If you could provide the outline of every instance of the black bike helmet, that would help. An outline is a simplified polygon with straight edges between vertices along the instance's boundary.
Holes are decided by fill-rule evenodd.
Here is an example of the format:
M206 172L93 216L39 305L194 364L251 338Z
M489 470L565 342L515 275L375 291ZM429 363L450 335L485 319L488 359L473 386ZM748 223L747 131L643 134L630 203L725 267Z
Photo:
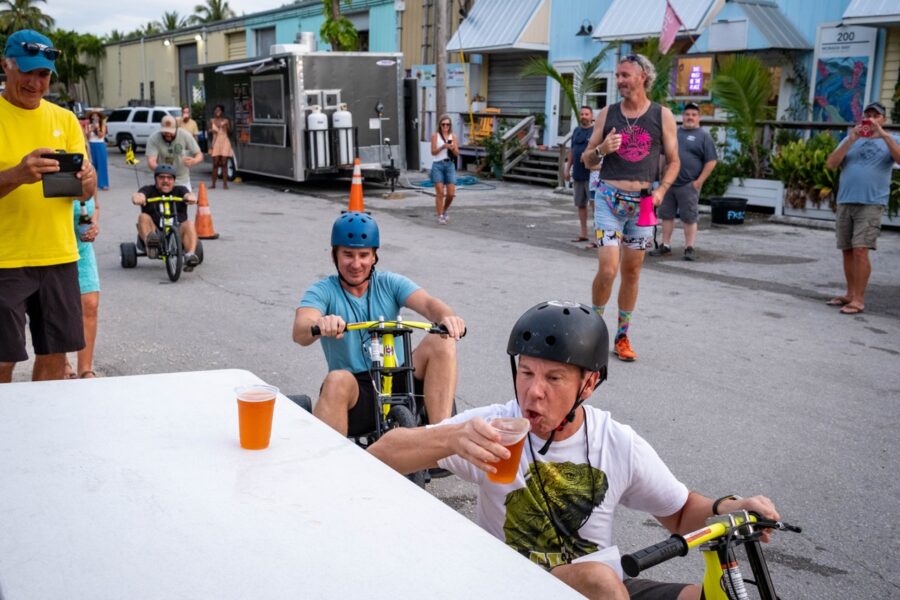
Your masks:
M605 379L609 354L609 335L604 320L588 307L578 303L559 301L547 301L539 304L526 311L518 320L511 331L507 351L510 356L525 355L578 366L589 371L601 372L601 380Z
M379 230L376 222L371 216L363 212L345 212L336 219L332 227L331 242L332 247L340 246L354 248L378 248L380 244Z
M603 319L588 307L578 303L559 301L545 301L531 308L518 319L511 332L507 349L510 359L514 388L516 376L516 356L522 355L575 365L587 371L600 373L595 388L607 378L607 367L609 352L609 334ZM574 420L577 408L584 401L580 399L583 390L577 394L570 410L558 428L554 430L538 454L545 455L555 437L556 433Z
M176 173L175 169L172 165L166 164L158 164L154 171L154 177L162 174L171 175L173 178L176 177Z

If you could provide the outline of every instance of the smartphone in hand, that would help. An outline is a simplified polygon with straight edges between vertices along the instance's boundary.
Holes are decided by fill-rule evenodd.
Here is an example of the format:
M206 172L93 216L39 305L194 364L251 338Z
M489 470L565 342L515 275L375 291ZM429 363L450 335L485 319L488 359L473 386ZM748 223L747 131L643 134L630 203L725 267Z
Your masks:
M874 130L872 121L869 119L863 119L860 124L859 135L863 137L869 138L874 135Z
M44 174L42 178L43 191L44 197L51 198L63 197L74 198L80 197L83 193L82 181L76 176L83 166L84 155L79 153L57 152L42 154L41 157L59 161L60 172Z

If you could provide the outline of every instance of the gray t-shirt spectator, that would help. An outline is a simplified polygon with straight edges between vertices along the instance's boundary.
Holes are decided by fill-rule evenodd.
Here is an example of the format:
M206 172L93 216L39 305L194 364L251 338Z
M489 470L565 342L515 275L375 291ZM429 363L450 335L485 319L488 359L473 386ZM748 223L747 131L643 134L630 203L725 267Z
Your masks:
M179 127L171 143L165 141L161 132L157 131L149 137L146 147L146 157L157 156L157 164L166 164L174 166L176 173L176 185L181 185L190 188L190 181L189 168L185 166L182 159L186 156L193 156L200 152L199 145L192 135Z
M679 156L681 163L680 171L673 187L680 187L694 182L700 175L705 164L712 160L717 160L717 153L713 139L708 132L701 128L687 129L679 127L677 133Z
M837 204L887 205L889 201L891 173L894 163L886 143L883 139L871 139L859 138L848 151L841 165L840 181ZM892 136L899 144L900 137Z

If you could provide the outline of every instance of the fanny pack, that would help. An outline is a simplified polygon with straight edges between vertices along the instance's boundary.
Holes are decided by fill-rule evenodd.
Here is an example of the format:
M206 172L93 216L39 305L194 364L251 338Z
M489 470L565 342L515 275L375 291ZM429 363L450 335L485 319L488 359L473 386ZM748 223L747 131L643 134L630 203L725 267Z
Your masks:
M652 195L650 188L644 188L637 192L627 192L619 190L603 182L597 191L597 194L601 195L614 215L626 218L636 218L638 213L638 209L641 198Z

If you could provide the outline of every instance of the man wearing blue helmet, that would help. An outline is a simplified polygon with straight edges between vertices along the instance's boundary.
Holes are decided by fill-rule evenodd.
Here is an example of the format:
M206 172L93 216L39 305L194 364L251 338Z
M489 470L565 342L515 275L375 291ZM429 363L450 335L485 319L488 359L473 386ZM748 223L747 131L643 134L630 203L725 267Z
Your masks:
M139 235L144 244L148 258L158 258L161 239L156 227L161 217L159 203L147 203L147 199L168 195L184 198L184 202L176 203L176 214L184 252L184 270L190 273L200 262L199 257L195 254L198 237L193 222L188 219L187 204L196 204L196 196L184 186L176 185L176 170L172 165L160 164L154 168L154 184L141 187L132 197L133 204L141 206L141 211L137 224Z
M403 307L410 308L430 321L442 324L447 328L448 336L427 336L414 350L412 356L416 394L424 394L426 410L431 422L436 423L450 416L457 383L456 342L465 330L465 322L447 305L402 275L375 269L380 238L378 227L372 216L362 212L347 212L338 217L332 226L332 258L338 273L315 283L304 294L296 311L293 329L293 341L307 347L318 339L311 334L312 326L318 326L329 371L321 387L313 414L343 435L362 435L375 429L374 408L375 397L367 360L362 351L360 332L343 332L346 323L396 318Z

